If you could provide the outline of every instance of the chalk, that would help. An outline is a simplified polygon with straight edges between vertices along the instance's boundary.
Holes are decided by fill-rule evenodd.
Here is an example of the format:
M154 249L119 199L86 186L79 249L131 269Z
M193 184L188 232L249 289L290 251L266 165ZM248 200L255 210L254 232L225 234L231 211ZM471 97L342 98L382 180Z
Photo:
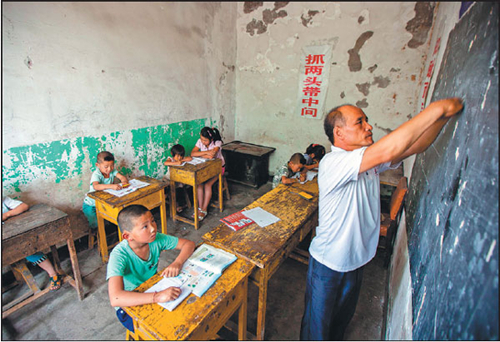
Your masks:
M496 240L494 240L490 246L490 248L487 255L486 260L488 262L489 262L494 250L494 248L496 244Z

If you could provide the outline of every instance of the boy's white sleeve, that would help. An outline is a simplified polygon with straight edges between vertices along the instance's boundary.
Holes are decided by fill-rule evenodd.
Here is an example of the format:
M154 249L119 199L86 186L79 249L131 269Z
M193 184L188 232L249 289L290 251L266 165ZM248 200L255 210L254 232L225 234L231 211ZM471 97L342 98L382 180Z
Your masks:
M9 197L5 197L2 203L2 207L6 206L5 207L9 210L13 210L14 209L23 203L22 201L16 200Z

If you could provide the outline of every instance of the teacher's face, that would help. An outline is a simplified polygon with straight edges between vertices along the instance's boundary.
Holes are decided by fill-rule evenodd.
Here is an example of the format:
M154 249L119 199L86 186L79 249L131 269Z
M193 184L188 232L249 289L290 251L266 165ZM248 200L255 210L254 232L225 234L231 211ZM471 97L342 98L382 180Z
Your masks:
M368 122L368 118L360 108L352 106L339 107L345 119L345 125L341 127L337 127L334 129L338 129L335 139L340 139L344 145L346 150L352 150L373 144L372 131L373 127Z

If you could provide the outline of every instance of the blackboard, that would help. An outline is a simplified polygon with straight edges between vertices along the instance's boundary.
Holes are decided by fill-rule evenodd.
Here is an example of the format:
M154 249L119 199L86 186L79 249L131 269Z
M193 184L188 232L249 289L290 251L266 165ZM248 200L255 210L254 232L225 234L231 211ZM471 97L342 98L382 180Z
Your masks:
M424 153L417 156L411 177L406 209L412 293L413 340L498 340L498 150L498 7L496 3L476 2L460 20L451 32L437 78L432 100L456 96L463 98L465 103L463 112L450 120L432 146Z

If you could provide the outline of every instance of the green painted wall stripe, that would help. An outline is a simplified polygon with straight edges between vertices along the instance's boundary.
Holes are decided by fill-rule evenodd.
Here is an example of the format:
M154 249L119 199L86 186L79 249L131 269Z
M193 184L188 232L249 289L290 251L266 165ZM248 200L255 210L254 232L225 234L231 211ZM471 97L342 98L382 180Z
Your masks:
M99 137L90 136L12 148L3 152L4 162L2 168L3 191L6 195L13 192L20 192L34 181L40 179L53 181L57 183L69 179L77 179L78 188L87 191L88 179L82 179L83 168L91 164L91 171L95 169L96 156L100 151L107 150L115 155L117 170L126 175L145 175L157 178L162 177L165 173L164 161L169 154L170 147L178 143L183 144L188 155L199 137L200 130L205 126L214 126L214 119L208 118L130 130L130 131L115 132Z

